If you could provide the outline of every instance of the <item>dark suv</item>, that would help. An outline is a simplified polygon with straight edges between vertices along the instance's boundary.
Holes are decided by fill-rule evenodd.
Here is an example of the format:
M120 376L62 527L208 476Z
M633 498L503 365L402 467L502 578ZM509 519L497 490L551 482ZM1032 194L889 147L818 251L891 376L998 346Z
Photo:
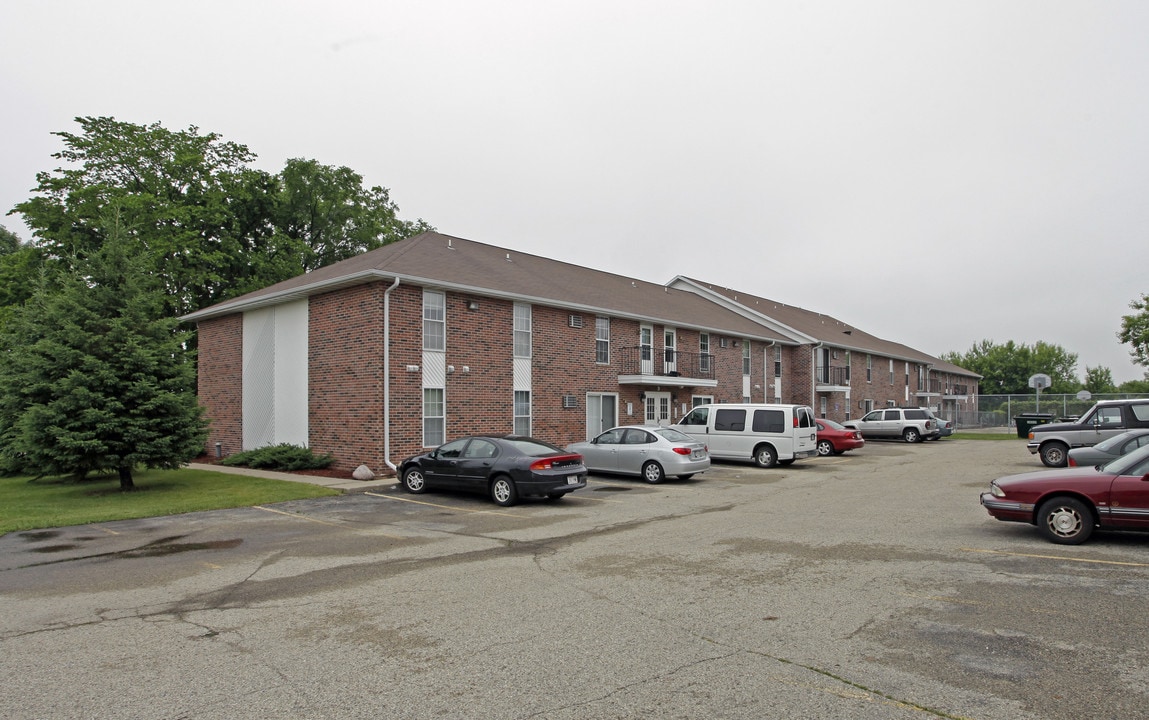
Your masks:
M938 433L937 421L933 418L928 409L922 408L905 408L897 407L874 410L861 418L843 423L845 427L859 430L865 439L878 438L902 439L907 442L919 442Z

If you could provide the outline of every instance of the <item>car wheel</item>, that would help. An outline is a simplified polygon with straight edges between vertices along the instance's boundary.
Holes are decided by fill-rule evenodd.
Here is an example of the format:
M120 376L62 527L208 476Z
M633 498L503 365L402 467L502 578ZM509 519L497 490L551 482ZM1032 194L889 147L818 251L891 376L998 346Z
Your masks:
M1068 448L1063 444L1059 442L1050 442L1040 447L1040 457L1044 465L1048 467L1067 467Z
M911 443L921 442L922 437L919 431L914 428L906 428L903 433L904 442Z
M663 469L657 462L649 461L642 466L642 476L645 481L651 484L656 484L662 481L665 477Z
M426 484L425 477L420 468L416 467L412 467L404 472L402 483L405 490L413 494L419 494L425 492L426 488Z
M759 467L766 468L774 467L777 463L777 454L773 447L767 444L763 444L755 448L753 458L754 463Z
M1038 528L1049 541L1059 544L1074 545L1085 542L1094 530L1094 519L1092 511L1082 502L1076 499L1067 497L1056 497L1042 504L1038 512Z
M518 496L517 490L512 480L507 475L500 475L493 479L490 486L490 494L493 501L497 504L505 507L513 505L517 502Z
M834 454L834 445L828 440L820 440L817 444L817 451L820 456L829 456Z

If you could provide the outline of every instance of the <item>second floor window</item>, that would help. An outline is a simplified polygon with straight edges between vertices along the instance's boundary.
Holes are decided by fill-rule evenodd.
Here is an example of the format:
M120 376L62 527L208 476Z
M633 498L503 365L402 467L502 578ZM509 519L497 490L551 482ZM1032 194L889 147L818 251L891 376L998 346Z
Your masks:
M700 333L699 340L700 364L701 371L705 372L709 372L711 363L710 348L710 342L709 333Z
M531 357L531 306L526 304L514 303L514 324L513 335L514 357L527 358Z
M445 350L445 294L440 292L425 290L423 296L423 349L428 350L440 351Z
M777 379L782 376L782 346L776 345L774 349L774 375Z
M743 347L742 359L743 369L743 375L751 375L751 351L750 342L743 340Z
M610 360L610 322L609 318L598 317L596 321L595 335L596 341L595 345L596 359L596 363L601 364L609 364Z

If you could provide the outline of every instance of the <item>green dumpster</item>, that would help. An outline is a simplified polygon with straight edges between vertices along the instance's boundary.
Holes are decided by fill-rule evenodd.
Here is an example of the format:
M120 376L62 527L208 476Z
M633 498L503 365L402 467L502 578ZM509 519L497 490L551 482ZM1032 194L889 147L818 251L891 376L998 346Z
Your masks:
M1052 422L1054 416L1050 413L1038 413L1022 413L1014 418L1016 425L1018 438L1027 439L1031 429L1035 426Z

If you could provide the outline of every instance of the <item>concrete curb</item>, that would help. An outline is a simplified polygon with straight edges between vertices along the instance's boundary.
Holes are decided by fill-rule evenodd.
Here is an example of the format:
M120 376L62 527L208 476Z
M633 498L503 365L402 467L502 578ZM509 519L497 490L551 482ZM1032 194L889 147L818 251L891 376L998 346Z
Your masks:
M189 463L187 467L195 469L231 474L265 478L285 481L306 483L325 487L345 493L355 493L364 492L386 488L396 485L398 481L395 477L386 476L367 481L359 481L352 478L334 478L238 467L234 467L202 463Z

